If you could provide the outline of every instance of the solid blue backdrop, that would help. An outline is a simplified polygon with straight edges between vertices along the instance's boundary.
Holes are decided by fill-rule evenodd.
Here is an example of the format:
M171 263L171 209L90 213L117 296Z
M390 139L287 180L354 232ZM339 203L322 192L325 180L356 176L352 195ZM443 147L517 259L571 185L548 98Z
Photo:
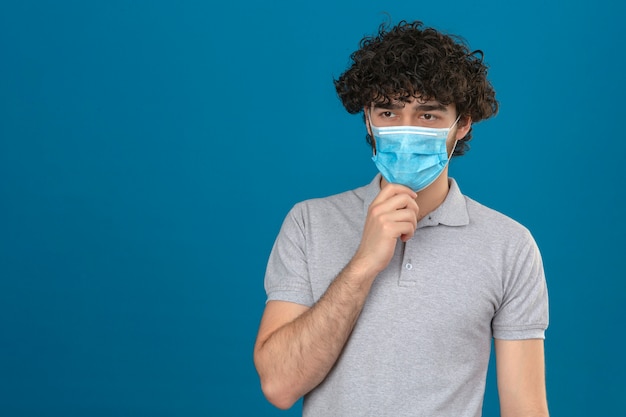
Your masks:
M298 416L299 405L283 413L264 400L252 362L252 349L264 303L263 276L267 256L285 213L298 200L328 195L368 183L375 172L360 117L347 115L336 97L331 80L344 70L362 35L372 34L389 13L393 21L418 19L447 32L462 35L473 48L483 49L501 107L498 117L476 126L471 152L451 164L451 172L467 195L516 219L531 229L543 253L551 301L551 322L546 341L548 397L553 416L622 416L626 405L626 374L624 320L625 157L620 148L624 96L624 3L571 1L566 7L535 0L507 5L498 1L387 4L361 1L271 2L130 1L25 1L0 5L0 412L4 416ZM493 368L489 375L484 415L498 415Z

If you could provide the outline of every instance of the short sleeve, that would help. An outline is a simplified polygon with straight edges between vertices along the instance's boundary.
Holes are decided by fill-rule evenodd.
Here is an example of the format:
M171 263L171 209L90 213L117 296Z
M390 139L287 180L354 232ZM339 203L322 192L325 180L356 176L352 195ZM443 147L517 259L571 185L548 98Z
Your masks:
M497 339L513 340L534 339L544 339L549 320L548 295L542 259L538 248L531 234L527 231L519 246L513 261L503 280L503 297L500 305L496 312L492 322L493 336Z
M301 202L293 207L284 220L269 257L265 275L265 289L267 296L267 301L288 301L312 307L314 301L309 277L306 253L306 241L304 207Z

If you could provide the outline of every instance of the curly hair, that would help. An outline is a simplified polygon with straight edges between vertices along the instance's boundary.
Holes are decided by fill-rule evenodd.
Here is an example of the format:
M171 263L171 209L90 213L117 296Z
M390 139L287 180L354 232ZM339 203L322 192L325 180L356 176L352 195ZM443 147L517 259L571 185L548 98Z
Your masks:
M380 24L377 35L364 37L360 42L358 50L351 54L351 65L334 83L338 96L349 113L356 114L373 103L387 104L396 100L407 102L414 97L419 97L424 100L436 100L445 105L454 103L462 121L470 117L473 123L489 118L497 113L498 107L493 87L487 79L487 67L483 62L483 53L479 50L471 52L463 39L455 35L444 34L433 28L424 28L421 21L410 22L402 21L390 30L387 23ZM469 148L468 142L472 137L471 127L466 136L457 143L453 156L463 155ZM372 139L368 133L365 139L373 147Z

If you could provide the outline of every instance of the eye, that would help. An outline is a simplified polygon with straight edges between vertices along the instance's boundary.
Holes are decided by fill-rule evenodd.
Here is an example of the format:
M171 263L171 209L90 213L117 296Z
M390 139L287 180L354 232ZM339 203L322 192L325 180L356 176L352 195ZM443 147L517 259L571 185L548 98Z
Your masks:
M384 119L392 118L394 115L394 113L390 111L384 111L380 113L379 116L380 117Z
M423 115L423 117L425 120L432 121L436 120L437 118L436 116L432 114L427 113Z

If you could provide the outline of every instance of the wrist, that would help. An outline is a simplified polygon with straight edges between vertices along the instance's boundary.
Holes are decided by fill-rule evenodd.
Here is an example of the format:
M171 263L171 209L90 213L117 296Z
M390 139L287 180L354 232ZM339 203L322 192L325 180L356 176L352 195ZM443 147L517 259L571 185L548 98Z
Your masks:
M359 256L357 253L344 268L344 272L350 280L360 283L367 283L371 284L376 277L384 268L380 269L365 256Z

